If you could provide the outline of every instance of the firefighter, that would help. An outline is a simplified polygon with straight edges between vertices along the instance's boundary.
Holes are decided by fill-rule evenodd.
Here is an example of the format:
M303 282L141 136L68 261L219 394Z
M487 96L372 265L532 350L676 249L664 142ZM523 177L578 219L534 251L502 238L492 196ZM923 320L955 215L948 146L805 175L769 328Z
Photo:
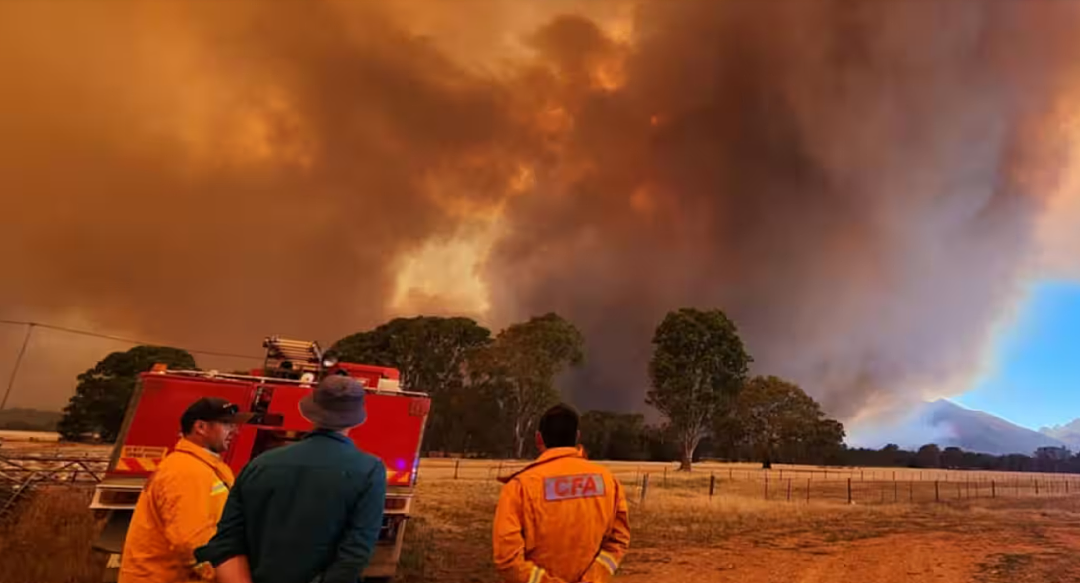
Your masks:
M540 420L535 440L541 456L521 471L500 480L505 483L498 502L493 529L494 562L501 577L507 583L606 582L613 576L628 549L630 536L627 504L621 485L607 469L584 458L583 450L577 447L579 416L574 409L566 405L557 405L546 412Z
M172 452L162 461L144 489L138 501L125 540L118 583L177 583L213 579L213 569L207 564L197 565L193 550L209 541L215 531L234 480L233 473L220 457L227 449L239 423L246 421L251 415L239 413L239 407L222 398L204 397L191 404L182 415L180 422L182 436Z
M195 554L215 566L218 580L223 583L355 583L370 561L384 519L387 473L381 458L359 450L349 436L350 430L366 422L365 386L349 376L329 375L299 402L300 413L315 427L303 440L262 454L246 465L229 497L215 536Z

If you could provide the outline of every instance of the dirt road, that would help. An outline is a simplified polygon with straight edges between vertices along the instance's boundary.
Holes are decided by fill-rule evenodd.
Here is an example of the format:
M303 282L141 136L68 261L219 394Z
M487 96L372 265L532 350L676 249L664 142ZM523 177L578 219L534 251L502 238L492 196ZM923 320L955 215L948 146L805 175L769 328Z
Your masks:
M852 541L826 540L811 536L768 544L734 541L711 548L678 549L658 548L636 550L620 572L620 580L629 583L645 583L653 580L710 583L967 583L1058 583L1080 581L1080 529L1071 515L1061 513L1054 515L1036 514L1029 521L1002 525L979 532L905 532Z

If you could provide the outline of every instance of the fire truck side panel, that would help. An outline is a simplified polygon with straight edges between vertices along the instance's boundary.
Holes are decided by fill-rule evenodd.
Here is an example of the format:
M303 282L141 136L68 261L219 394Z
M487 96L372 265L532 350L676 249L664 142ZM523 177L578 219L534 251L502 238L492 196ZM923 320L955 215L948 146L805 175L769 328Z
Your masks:
M180 433L179 420L184 410L194 401L202 397L212 396L224 398L244 406L249 402L253 383L220 379L186 378L157 374L144 374L141 378L141 390L134 414L107 474L110 477L144 477L149 475L164 456L176 444Z
M96 489L91 507L108 515L107 525L93 547L110 555L106 580L115 580L124 538L134 505L147 477L178 440L180 415L196 399L208 396L221 397L239 405L244 411L265 410L267 425L242 425L223 458L237 474L266 444L265 437L284 437L286 441L296 439L313 427L299 412L299 401L312 391L312 387L264 378L201 377L167 373L143 373L125 420L125 425L105 479ZM411 511L412 490L419 461L419 451L430 403L429 397L414 393L372 390L366 395L367 422L349 433L359 448L382 459L387 468L389 489L383 527L371 563L363 574L369 578L394 576L400 555L406 522ZM379 379L399 380L398 370L383 367L343 363L338 366L371 387L379 387Z
M350 436L359 448L382 459L387 468L388 486L411 486L429 403L428 398L397 394L369 392L366 397L367 421L350 432ZM295 386L275 386L269 412L282 415L283 423L278 429L285 431L311 431L312 425L299 413L299 402L311 389Z

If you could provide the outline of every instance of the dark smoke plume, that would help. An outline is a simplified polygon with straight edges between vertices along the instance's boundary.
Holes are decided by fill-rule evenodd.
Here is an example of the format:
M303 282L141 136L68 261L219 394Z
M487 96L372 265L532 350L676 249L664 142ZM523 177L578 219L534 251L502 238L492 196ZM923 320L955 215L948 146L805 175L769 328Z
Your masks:
M638 40L626 62L624 87L577 97L560 162L587 169L572 180L540 182L537 195L515 201L510 237L500 243L494 266L506 304L528 309L557 309L584 327L593 364L577 382L579 400L597 405L640 404L650 331L668 309L684 305L724 308L739 324L760 371L788 376L802 384L834 413L846 417L901 395L916 399L974 371L994 325L1016 299L1026 259L1032 252L1037 219L1055 185L1063 143L1050 131L1070 59L1076 56L1077 6L1059 3L971 2L645 2L637 15ZM550 46L603 47L594 28L565 22L549 25L544 35ZM550 57L572 72L588 51Z
M159 2L14 0L0 4L0 246L4 251L0 316L74 322L185 345L251 353L269 332L331 341L404 309L463 311L430 289L395 304L401 262L422 249L466 238L493 217L501 228L483 269L493 325L553 309L578 322L589 339L591 365L574 382L575 398L586 407L641 408L649 333L666 310L683 305L724 308L739 323L761 369L802 382L836 414L851 415L881 398L918 391L973 369L991 327L1015 298L1062 155L1063 139L1053 133L1076 55L1078 11L1068 3L970 2L520 2L455 1L453 9L430 2ZM420 270L449 282L476 277L469 267L429 265ZM630 21L633 35L617 35L610 22ZM506 34L520 50L502 54ZM70 376L51 380L66 394Z

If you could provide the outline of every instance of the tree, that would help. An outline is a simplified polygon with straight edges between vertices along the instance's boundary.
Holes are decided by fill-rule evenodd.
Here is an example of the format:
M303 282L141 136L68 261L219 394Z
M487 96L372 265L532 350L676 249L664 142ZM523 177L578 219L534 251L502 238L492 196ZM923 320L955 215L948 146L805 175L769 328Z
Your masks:
M521 323L514 324L502 331L489 346L475 352L468 365L470 380L475 390L485 392L496 404L501 415L490 422L508 424L512 439L514 457L524 457L527 442L541 413L560 399L554 385L554 378L567 367L581 364L584 360L583 336L573 324L552 312Z
M796 385L773 376L764 377L758 376L749 381L738 395L731 415L725 415L719 431L734 429L749 448L752 456L767 468L775 461L795 462L822 461L828 454L838 452L842 447L845 433L842 424L826 417L819 404Z
M581 417L582 444L591 459L622 460L641 460L646 457L645 440L645 425L644 416L640 414L624 414L605 411L588 411Z
M491 342L491 331L468 318L419 316L411 318L396 318L372 330L351 335L337 341L331 348L342 361L389 366L399 369L404 387L428 392L432 399L432 409L426 434L425 446L427 450L461 450L467 446L468 436L463 418L473 400L465 391L465 364L473 353Z
M654 353L648 367L652 387L647 394L647 402L666 417L679 442L682 470L690 471L694 452L721 409L730 406L746 378L751 358L746 352L733 322L720 310L704 311L688 308L668 313L653 336Z
M926 468L939 468L941 464L941 449L935 444L926 444L919 449L915 457L915 463L917 467Z
M942 451L940 457L940 462L943 468L954 469L963 468L964 458L963 451L961 448L954 446L949 446Z
M126 410L137 382L139 374L150 370L154 364L162 363L170 368L191 370L196 368L196 362L189 352L176 348L144 345L135 347L125 352L114 352L77 377L78 384L75 395L71 397L57 428L65 439L75 440L89 434L97 434L101 440L112 442L118 437Z
M1056 472L1061 471L1072 456L1071 452L1065 447L1044 446L1038 448L1034 453L1033 459L1037 471L1046 472Z

